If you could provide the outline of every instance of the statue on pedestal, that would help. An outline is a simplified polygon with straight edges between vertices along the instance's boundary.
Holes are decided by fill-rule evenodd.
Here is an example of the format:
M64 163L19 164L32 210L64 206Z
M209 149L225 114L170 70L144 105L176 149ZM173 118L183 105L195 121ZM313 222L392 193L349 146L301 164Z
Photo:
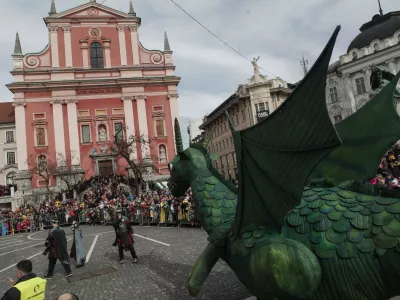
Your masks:
M98 132L99 137L99 141L107 141L107 135L106 130L104 126L105 125L100 125L99 128L99 134Z
M372 65L372 70L370 78L370 83L372 91L371 91L370 95L370 99L372 98L380 92L387 84L391 82L395 75L387 71L382 70L378 67L374 65L373 67ZM400 96L400 90L397 88L395 92L395 97L399 98Z
M257 63L260 57L259 55L257 59L255 58L253 58L252 64L254 68L254 72L255 74L259 74L259 67Z

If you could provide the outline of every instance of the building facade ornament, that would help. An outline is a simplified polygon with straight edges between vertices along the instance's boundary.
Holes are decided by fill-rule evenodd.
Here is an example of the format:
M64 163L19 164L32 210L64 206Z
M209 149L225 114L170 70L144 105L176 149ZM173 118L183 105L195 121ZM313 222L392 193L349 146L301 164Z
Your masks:
M133 32L137 32L138 28L138 25L136 24L132 24L134 25L130 25L129 24L128 29Z
M49 33L50 32L58 32L58 26L48 26Z
M66 102L63 100L55 99L57 100L51 100L50 103L52 105L59 104L63 104Z
M167 95L168 99L175 98L179 98L179 94L177 93L170 93Z
M99 28L95 27L96 28L91 28L89 31L89 35L94 38L99 38L101 35L101 30Z
M119 32L123 32L124 31L126 26L124 25L118 25L117 28L118 33Z
M122 96L121 99L123 101L130 101L134 100L134 96Z
M24 101L16 101L18 102L14 102L13 105L15 107L22 107L20 106L25 107L26 106L26 102Z
M147 96L145 95L136 95L135 98L135 100L146 100L147 98Z
M63 32L71 32L71 26L63 26L62 28Z
M66 99L68 100L64 100L66 104L77 104L78 102L78 100L76 99Z

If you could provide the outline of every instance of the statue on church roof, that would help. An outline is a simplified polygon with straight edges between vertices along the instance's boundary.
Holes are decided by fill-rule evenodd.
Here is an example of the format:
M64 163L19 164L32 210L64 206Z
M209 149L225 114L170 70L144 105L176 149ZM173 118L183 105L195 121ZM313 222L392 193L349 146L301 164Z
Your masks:
M255 58L253 58L252 64L254 68L254 73L257 74L259 73L259 67L257 63L260 57L259 55L257 59Z
M395 76L395 75L387 71L382 70L378 67L374 65L373 64L370 80L371 89L370 98L374 97L377 94L389 83L390 83ZM400 97L400 90L397 88L395 92L395 97Z

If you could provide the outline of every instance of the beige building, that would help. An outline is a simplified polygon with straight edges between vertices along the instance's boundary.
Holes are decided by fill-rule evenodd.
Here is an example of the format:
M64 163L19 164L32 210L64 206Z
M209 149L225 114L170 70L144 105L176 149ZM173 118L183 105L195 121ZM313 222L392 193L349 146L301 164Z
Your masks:
M200 127L206 134L213 131L213 136L208 149L209 153L215 158L214 167L228 180L237 180L237 163L232 134L229 125L225 112L228 112L235 126L235 130L242 130L251 126L263 120L277 108L281 105L286 98L290 95L294 86L287 83L280 78L270 79L266 76L260 74L258 67L254 62L254 75L248 80L248 84L244 85L239 85L237 91L228 98L213 111L204 118L204 122Z

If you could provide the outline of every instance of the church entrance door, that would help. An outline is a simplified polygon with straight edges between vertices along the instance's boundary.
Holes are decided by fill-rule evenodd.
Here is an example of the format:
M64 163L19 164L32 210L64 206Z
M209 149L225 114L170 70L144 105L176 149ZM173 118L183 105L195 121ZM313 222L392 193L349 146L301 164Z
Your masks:
M112 160L105 160L101 161L98 161L99 173L101 175L112 175L113 173L113 167Z

